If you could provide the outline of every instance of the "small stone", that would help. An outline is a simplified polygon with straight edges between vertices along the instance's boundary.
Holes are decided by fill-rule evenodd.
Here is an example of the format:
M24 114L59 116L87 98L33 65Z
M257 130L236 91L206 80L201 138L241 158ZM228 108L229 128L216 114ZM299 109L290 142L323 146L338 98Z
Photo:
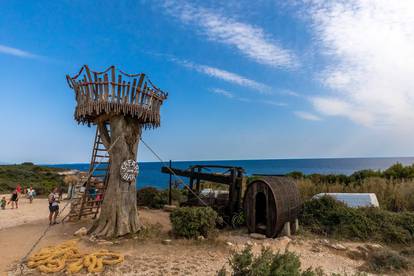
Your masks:
M266 236L262 234L256 233L252 233L251 232L250 237L254 239L261 240L266 239Z
M339 243L334 243L336 244L328 244L327 246L334 249L338 250L343 251L347 250L347 247Z
M109 241L104 241L106 240L102 241L100 241L99 240L98 245L113 245L113 242Z
M370 250L372 251L376 250L384 248L383 247L383 246L379 244L366 244L365 247Z
M89 239L89 241L94 242L96 242L96 237L92 235Z
M246 242L246 245L251 246L253 246L253 242L249 240L249 241Z
M171 212L177 208L177 206L173 205L164 205L163 210L169 212Z
M87 233L87 229L85 227L81 227L81 228L77 230L74 234L76 236L80 236L78 237L82 236L85 236Z
M136 240L138 239L138 236L134 236L133 239Z
M197 240L201 241L206 239L205 238L205 237L201 235L197 237Z
M234 244L228 241L226 243L227 246L233 247L234 245Z
M172 240L168 239L164 239L166 240L162 240L162 244L167 245L171 244Z
M329 240L325 239L321 239L323 240L320 240L320 243L324 245L329 245L330 244Z

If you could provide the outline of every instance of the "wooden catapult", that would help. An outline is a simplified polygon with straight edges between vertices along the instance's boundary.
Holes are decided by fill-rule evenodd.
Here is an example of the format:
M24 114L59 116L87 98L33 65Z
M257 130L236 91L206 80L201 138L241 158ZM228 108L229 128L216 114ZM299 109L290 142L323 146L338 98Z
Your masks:
M74 90L77 104L74 116L78 123L97 126L88 175L82 185L80 192L76 200L72 202L71 208L68 218L73 221L89 215L96 218L105 199L110 181L112 179L132 193L135 191L136 163L137 148L141 133L141 129L154 128L160 126L160 108L167 95L153 84L144 73L134 74L128 74L118 70L113 66L102 72L91 71L85 64L80 70L78 74L72 77L66 76L69 87ZM117 197L116 193L124 192L122 187L114 187L112 196ZM121 196L117 200L133 201L132 196ZM124 183L134 184L132 188ZM111 173L116 175L111 178ZM117 207L114 202L112 207Z

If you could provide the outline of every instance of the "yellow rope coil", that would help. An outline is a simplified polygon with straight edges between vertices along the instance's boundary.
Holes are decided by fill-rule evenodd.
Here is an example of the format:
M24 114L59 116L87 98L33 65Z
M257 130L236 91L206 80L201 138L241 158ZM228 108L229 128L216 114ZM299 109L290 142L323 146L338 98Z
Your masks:
M103 272L106 265L113 265L118 264L124 261L124 256L118 253L111 252L107 250L102 250L88 254L82 254L77 247L77 240L71 240L62 243L56 246L51 246L43 248L36 253L29 257L27 264L28 267L32 269L37 268L40 272L49 273L53 273L63 271L66 267L66 271L70 274L78 273L85 267L89 273L98 272Z

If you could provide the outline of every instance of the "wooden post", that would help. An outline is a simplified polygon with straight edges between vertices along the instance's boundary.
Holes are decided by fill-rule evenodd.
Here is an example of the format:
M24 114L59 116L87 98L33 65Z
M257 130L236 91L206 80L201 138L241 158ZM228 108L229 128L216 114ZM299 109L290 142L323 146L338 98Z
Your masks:
M171 191L172 187L172 174L169 174L169 197L168 201L169 203L167 204L172 205L172 189ZM172 167L172 162L170 159L169 164L170 170Z

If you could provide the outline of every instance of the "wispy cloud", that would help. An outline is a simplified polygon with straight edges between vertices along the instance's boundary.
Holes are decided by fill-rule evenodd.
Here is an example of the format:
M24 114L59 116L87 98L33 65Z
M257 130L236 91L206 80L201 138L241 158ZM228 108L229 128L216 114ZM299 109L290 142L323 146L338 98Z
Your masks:
M235 84L255 90L263 94L270 94L270 87L266 85L239 75L238 74L221 69L205 65L196 64L189 61L185 61L174 58L173 61L181 65L194 70L203 74Z
M219 88L213 88L209 90L211 91L211 92L216 94L224 96L228 98L235 98L235 96L230 92L226 90Z
M209 89L209 91L215 94L237 101L246 103L261 104L269 105L277 107L283 107L288 105L284 102L280 102L271 100L257 100L249 98L241 97L227 90L220 88L213 88Z
M312 99L312 103L317 111L325 115L346 117L360 124L368 126L396 126L401 128L412 127L414 119L414 84L413 80L414 72L414 2L409 0L392 1L384 0L370 0L366 1L354 0L349 1L337 0L302 0L308 4L305 13L311 18L315 39L320 45L323 53L328 58L328 66L319 75L321 82L330 90L329 94Z
M283 102L276 101L270 100L263 100L260 102L268 105L276 106L278 107L287 106L287 103Z
M314 121L320 121L321 119L320 117L314 114L308 112L302 111L295 111L294 114L298 117L305 120Z
M38 56L29 52L19 49L3 45L0 44L0 53L8 55L16 56L22 58L37 58Z
M163 7L166 12L177 18L183 23L198 27L198 31L212 41L228 45L235 48L245 56L258 63L277 67L292 68L298 65L297 59L293 52L282 47L279 42L266 33L262 28L238 21L224 14L204 8L194 6L187 2L172 0L164 0Z

